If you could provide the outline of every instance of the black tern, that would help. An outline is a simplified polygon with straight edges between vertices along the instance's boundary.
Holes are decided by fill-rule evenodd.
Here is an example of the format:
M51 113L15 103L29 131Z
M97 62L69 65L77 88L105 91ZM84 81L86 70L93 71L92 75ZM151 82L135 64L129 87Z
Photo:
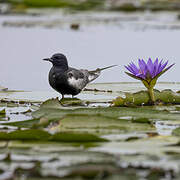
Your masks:
M96 70L92 71L87 70L85 69L81 69L79 70L68 66L68 64L66 56L62 54L58 53L56 54L54 54L51 58L47 58L43 59L43 60L51 62L53 66L52 67L49 73L49 82L50 86L62 95L62 100L64 97L64 95L70 95L74 96L80 93L86 85L96 79L100 75L101 71L112 67L117 66L118 65L113 65L103 68L97 68Z

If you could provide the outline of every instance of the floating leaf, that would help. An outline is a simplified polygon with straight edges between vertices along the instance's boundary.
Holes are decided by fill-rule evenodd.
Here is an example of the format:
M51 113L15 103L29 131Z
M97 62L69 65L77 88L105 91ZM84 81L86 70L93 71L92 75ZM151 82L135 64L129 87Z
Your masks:
M28 120L22 121L11 122L3 123L3 125L14 126L21 128L27 128L38 127L38 124L40 120L38 119L32 119Z
M180 127L178 129L177 127L174 131L173 129L172 135L179 136L180 136Z
M161 93L159 93L159 100L160 100L165 103L176 104L180 104L180 94L176 93L169 89L161 91Z
M131 123L131 121L120 119L113 118L101 116L99 115L95 115L87 116L89 115L84 115L78 114L80 115L68 115L63 118L60 122L60 125L58 126L60 131L64 131L69 132L67 131L84 132L89 132L97 134L108 134L113 132L120 133L131 132L136 131L138 132L143 131L153 131L154 129L153 127L147 124Z
M98 138L100 137L91 134L79 133L57 133L53 135L52 135L47 132L43 130L31 129L27 130L17 130L12 132L6 133L8 132L0 132L0 140L25 140L29 141L30 140L46 141L50 141L67 142L102 142L107 141L107 140L103 138Z
M40 141L45 140L45 141L48 140L51 135L47 132L42 130L38 130L33 129L29 130L18 130L8 133L4 132L0 132L0 140L42 140Z
M0 111L0 115L5 115L6 114L6 110L4 109Z
M137 123L145 123L150 124L152 122L148 119L150 118L134 118L133 117L132 122Z
M57 133L53 135L50 140L52 141L65 142L106 142L107 140L103 138L98 138L100 137L91 134L85 133Z
M85 108L67 109L63 109L62 110L61 105L57 104L53 106L55 107L47 108L43 106L42 106L36 111L32 113L33 117L38 119L39 118L44 117L50 120L51 119L61 119L67 115L78 115L78 114L91 116L94 115L100 115L104 117L117 118L128 116L138 118L147 118L163 120L167 120L167 119L171 120L175 120L180 119L180 118L179 114L174 113L170 113L167 111L161 111L150 106L150 107L143 106L139 108L129 107L120 107L122 108L116 107L109 107ZM45 102L49 107L48 103L49 102L52 103L57 100L51 100L51 102L48 100L49 101Z
M60 102L62 105L67 106L85 106L84 102L81 100L77 98L63 98L65 99L61 99Z
M147 91L139 91L141 92L133 93L125 93L125 98L121 97L117 97L114 101L113 99L113 105L116 106L123 106L144 105L148 104L149 100L149 96ZM171 90L164 90L160 92L161 91L154 90L155 99L158 101L160 101L166 104L168 103L173 104L180 104L180 96L179 94L174 92Z

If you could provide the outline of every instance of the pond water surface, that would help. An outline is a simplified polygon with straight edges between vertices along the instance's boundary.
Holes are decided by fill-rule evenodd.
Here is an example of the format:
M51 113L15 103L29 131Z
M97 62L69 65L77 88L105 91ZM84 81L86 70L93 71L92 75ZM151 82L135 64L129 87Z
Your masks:
M158 57L176 64L171 70L160 78L160 81L164 81L179 82L178 72L180 65L179 59L180 57L179 45L180 39L180 23L177 18L178 13L156 13L152 14L147 12L145 13L126 14L120 13L102 13L68 14L56 13L51 15L35 16L26 15L10 16L0 16L0 50L1 54L0 63L0 86L8 87L9 89L24 90L50 90L47 78L49 70L51 66L50 64L42 61L43 58L51 56L54 53L60 52L65 54L69 60L69 65L78 68L83 68L94 69L114 64L118 64L119 66L103 72L101 76L94 82L115 82L134 81L124 73L125 69L124 66L131 61L135 61L139 58L144 58L146 59L150 57L154 58ZM75 30L69 29L72 23L80 23L80 30Z

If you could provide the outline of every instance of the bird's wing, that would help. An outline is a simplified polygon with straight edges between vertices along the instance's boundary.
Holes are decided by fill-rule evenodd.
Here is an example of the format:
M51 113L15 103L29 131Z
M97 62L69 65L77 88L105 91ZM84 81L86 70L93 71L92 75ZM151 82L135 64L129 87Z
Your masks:
M77 89L78 89L82 90L87 84L89 81L88 82L88 77L87 73L83 70L78 70L73 68L69 68L69 70L67 72L67 80L69 85Z
M93 71L89 71L85 69L82 69L78 70L73 68L69 68L67 72L67 80L69 84L70 85L75 88L78 89L82 90L88 83L96 79L100 75L101 71L112 67L116 66L118 65L113 65L111 66L110 66L103 68L99 69L101 68L99 68Z
M88 83L91 82L100 76L101 72L100 70L99 72L99 70L95 72L94 70L93 72L86 70L83 71L87 74L88 79Z

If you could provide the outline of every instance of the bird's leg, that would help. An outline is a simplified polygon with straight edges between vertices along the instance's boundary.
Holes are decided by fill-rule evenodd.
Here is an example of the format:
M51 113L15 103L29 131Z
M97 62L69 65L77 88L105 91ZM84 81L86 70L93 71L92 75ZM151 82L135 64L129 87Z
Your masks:
M60 103L63 107L64 105L62 101L64 98L64 94L62 94L61 93L62 97L59 102L60 102Z
M62 94L62 96L61 100L64 99L64 94Z
M62 96L60 100L60 103L64 98L64 94L61 94Z

